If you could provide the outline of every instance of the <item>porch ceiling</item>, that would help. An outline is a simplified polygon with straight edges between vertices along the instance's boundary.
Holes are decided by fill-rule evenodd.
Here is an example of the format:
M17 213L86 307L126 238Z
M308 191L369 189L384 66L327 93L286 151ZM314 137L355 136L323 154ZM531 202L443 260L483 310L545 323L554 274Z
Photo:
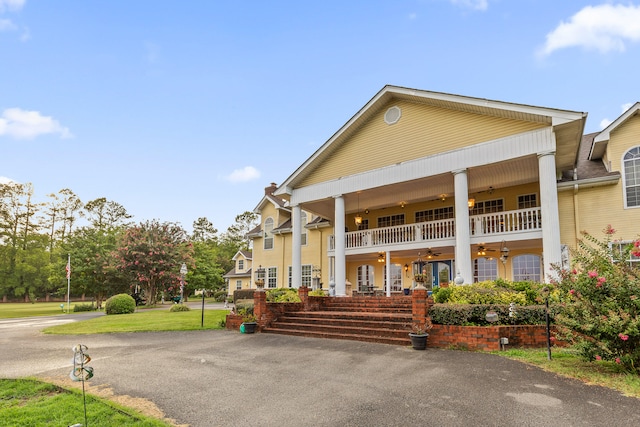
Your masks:
M409 204L435 200L439 199L439 195L445 194L448 199L454 199L454 182L452 174L447 173L410 181L363 190L359 193L345 194L345 209L347 214L352 214L360 211L381 209L398 206L403 202ZM468 169L469 195L471 196L488 191L489 187L496 189L509 186L520 185L538 181L538 164L536 156L530 156L485 166ZM303 204L302 209L333 221L334 217L334 198L328 198Z

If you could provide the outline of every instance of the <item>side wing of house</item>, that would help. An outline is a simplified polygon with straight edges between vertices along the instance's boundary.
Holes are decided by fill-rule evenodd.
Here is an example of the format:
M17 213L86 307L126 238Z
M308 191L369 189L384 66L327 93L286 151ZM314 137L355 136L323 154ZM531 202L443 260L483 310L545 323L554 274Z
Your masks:
M563 243L574 248L584 231L598 238L603 238L603 231L609 226L616 230L614 238L623 241L630 241L638 238L640 231L640 158L640 103L637 103L601 132L587 135L583 139L577 166L575 179L562 181L559 185L561 204L561 216L564 220L562 234Z

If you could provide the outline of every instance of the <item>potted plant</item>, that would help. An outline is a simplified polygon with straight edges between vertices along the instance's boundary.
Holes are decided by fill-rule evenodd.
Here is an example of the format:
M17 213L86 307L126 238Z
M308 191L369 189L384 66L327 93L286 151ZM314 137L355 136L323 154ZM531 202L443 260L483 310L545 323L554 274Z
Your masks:
M255 333L257 326L256 316L253 313L246 309L244 309L240 314L242 317L243 322L240 327L240 332L250 334Z
M427 331L433 327L429 319L426 319L426 321L424 324L414 323L412 326L412 332L409 333L413 349L420 350L425 350L427 345L427 339L429 335Z
M414 281L418 283L424 283L426 279L426 275L424 274L415 274L414 277Z

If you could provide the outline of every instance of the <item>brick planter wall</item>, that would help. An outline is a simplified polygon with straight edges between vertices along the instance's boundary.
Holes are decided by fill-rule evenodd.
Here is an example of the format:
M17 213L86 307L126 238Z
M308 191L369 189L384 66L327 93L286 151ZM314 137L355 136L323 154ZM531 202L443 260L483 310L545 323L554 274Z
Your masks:
M226 317L226 329L235 330L239 330L242 323L242 316L235 314L228 314Z
M436 348L461 348L470 350L493 351L500 351L500 337L506 337L510 342L504 348L544 348L546 344L546 325L491 326L468 326L434 325L429 332L428 346Z

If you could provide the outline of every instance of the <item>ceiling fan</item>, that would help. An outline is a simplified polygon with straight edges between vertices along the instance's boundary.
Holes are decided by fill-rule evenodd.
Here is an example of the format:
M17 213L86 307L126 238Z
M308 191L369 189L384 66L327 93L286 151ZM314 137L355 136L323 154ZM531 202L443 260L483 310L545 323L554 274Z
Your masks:
M428 259L430 259L436 256L442 255L440 254L442 253L433 252L429 247L426 252L425 254Z
M477 255L479 256L483 256L487 254L489 252L493 252L497 251L494 249L487 248L483 245L478 245L477 248Z

